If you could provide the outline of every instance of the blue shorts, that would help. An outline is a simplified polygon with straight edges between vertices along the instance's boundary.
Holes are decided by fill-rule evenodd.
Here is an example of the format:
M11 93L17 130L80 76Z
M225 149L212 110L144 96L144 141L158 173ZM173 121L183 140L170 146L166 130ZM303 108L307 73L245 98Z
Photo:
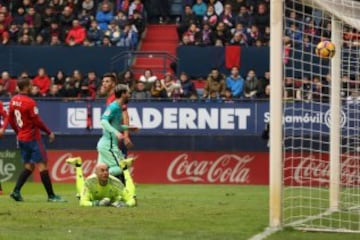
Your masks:
M23 142L25 141L19 141L19 146L22 158L23 163L34 163L47 162L47 156L45 147L42 141L43 140L32 140L34 141L29 141Z

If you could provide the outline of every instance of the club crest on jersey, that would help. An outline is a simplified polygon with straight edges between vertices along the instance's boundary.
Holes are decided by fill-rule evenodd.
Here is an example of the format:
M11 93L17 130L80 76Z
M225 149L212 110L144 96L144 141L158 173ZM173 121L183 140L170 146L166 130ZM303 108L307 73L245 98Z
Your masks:
M106 110L104 113L104 116L109 116L111 112L110 110Z
M39 111L37 107L35 105L34 109L34 113L37 114L39 113Z

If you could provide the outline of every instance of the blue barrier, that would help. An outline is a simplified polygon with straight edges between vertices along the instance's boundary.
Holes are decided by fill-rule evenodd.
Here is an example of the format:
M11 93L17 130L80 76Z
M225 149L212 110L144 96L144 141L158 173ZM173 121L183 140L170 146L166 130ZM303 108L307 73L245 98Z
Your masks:
M111 69L111 59L124 51L129 50L124 47L64 47L60 46L56 47L46 46L4 46L0 48L0 71L9 71L12 76L17 76L20 72L25 71L29 72L30 75L35 75L39 67L44 67L47 71L49 75L55 75L58 70L62 70L67 74L71 74L76 69L80 70L82 73L86 73L90 71L94 71L100 74L108 71L115 70L118 72L124 70L125 64L121 62L117 63L117 69Z

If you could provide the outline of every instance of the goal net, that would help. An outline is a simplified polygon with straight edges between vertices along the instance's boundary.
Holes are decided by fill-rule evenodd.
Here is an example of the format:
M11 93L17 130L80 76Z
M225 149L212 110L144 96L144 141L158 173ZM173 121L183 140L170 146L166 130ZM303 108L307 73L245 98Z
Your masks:
M360 49L360 5L359 1L345 0L285 0L283 4L283 89L282 110L283 114L282 131L282 161L281 214L281 226L290 226L299 229L321 231L354 232L360 232ZM326 40L334 43L336 47L336 54L332 59L320 58L315 53L315 49L318 43Z

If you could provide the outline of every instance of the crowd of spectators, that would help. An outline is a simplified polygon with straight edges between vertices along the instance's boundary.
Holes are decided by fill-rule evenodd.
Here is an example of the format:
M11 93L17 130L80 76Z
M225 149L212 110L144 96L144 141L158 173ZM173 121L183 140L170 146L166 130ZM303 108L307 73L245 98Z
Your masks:
M270 0L264 0L260 1L254 0L229 0L224 1L220 0L196 0L194 1L187 1L188 5L185 6L183 15L177 29L179 40L181 45L195 45L206 46L210 45L221 46L229 45L250 46L268 46L270 38L270 21L269 8Z
M181 72L178 77L169 72L160 77L152 73L151 69L146 69L141 76L136 77L132 71L128 69L119 73L113 73L119 83L128 85L131 92L131 98L134 100L169 100L173 101L186 99L189 100L209 100L229 102L242 99L254 99L258 98L265 99L269 98L269 85L270 81L268 72L262 77L257 78L255 70L250 70L244 80L240 75L238 67L233 67L229 75L222 74L217 68L213 68L206 79L204 80L205 84L202 88L197 88L186 72ZM30 77L32 80L31 96L35 98L46 98L70 100L92 100L105 97L101 84L101 76L99 76L93 71L83 74L78 70L74 70L69 76L59 70L55 75L51 76L47 74L45 68L39 68L36 76L31 76L26 72L22 72L18 77ZM0 97L7 98L12 96L17 93L17 82L16 78L11 78L8 72L4 71L1 75L0 82Z
M141 0L120 0L118 1L106 0L101 1L93 0L14 0L12 1L0 1L0 45L47 45L56 46L60 45L75 46L122 46L135 48L145 28L144 11Z

